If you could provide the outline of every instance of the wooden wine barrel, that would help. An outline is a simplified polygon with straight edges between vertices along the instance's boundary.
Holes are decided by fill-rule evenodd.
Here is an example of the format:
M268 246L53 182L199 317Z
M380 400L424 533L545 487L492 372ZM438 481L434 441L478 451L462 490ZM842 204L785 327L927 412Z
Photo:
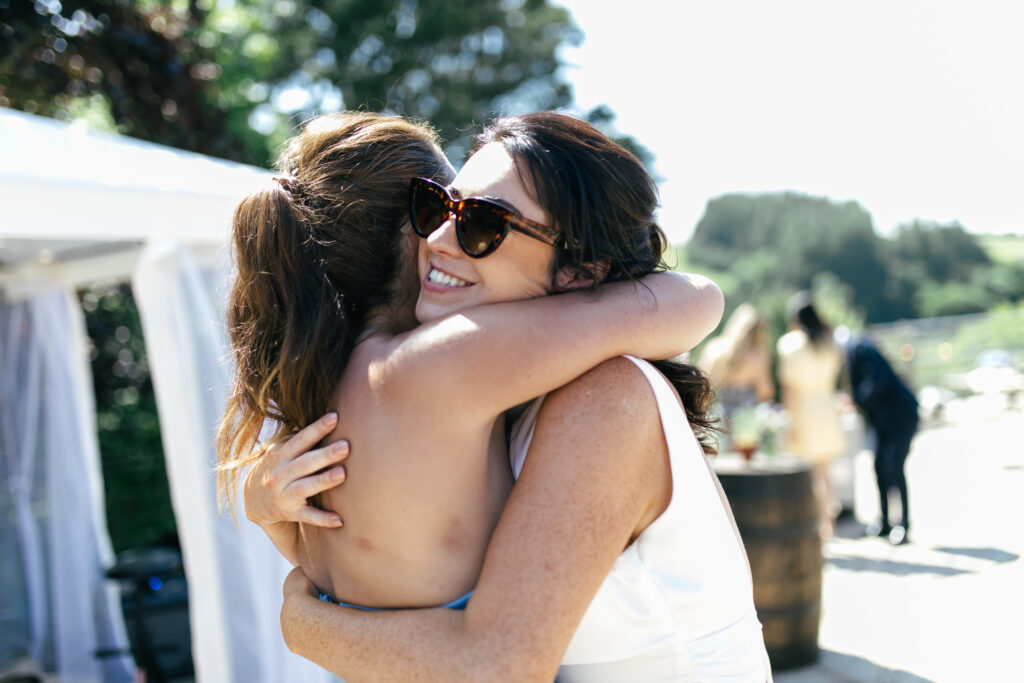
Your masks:
M778 457L769 460L746 462L724 454L711 461L731 506L750 561L754 592L754 601L763 629L765 644L774 669L786 669L809 664L817 659L823 558L810 470L803 462Z

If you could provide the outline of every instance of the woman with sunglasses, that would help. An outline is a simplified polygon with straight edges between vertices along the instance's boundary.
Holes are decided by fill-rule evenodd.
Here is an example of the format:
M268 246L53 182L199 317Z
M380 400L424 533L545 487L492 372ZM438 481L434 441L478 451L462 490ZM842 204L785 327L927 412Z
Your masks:
M475 590L464 611L429 609L370 613L326 605L299 569L286 581L282 628L292 650L352 680L536 680L586 681L771 680L753 603L750 577L738 533L693 429L703 432L710 395L706 378L687 366L659 365L674 387L648 363L616 357L530 405L513 428L510 454L518 479L494 533ZM561 115L548 113L504 119L484 132L481 148L467 163L449 191L420 181L413 185L413 226L420 235L419 268L423 282L416 310L422 319L472 309L463 307L611 280L628 280L656 270L663 238L652 218L656 198L653 183L636 158L586 124ZM480 197L515 208L533 230L557 228L554 240L508 240L483 258L487 240L460 225ZM290 458L317 457L318 450L300 455L318 435L313 427L281 448ZM338 492L358 484L354 470ZM531 327L530 332L542 341L544 327ZM249 486L255 500L268 493Z
M429 130L394 117L351 113L315 119L288 146L278 163L284 176L271 188L245 199L236 210L232 239L238 274L229 299L228 320L236 367L235 384L217 440L223 489L232 487L242 466L252 464L250 485L296 481L295 471L320 472L288 490L303 503L287 518L260 510L257 497L247 496L247 516L262 524L283 554L302 568L328 599L373 608L461 605L477 580L488 541L512 486L504 427L504 411L567 382L603 360L626 351L658 358L684 351L711 330L721 313L720 292L706 280L667 273L602 288L599 297L590 292L522 301L507 301L546 294L554 235L542 227L543 214L522 217L501 200L479 199L449 205L443 186L454 175ZM413 315L419 289L412 252L420 238L401 234L409 218L410 180L420 176L412 197L426 201L435 215L418 212L417 230L424 234L454 216L466 253L453 241L460 258L485 266L516 264L523 253L539 259L533 282L511 274L517 285L494 288L453 268L424 271L424 286L442 299L459 297L464 305L505 301L445 315L424 308L419 328ZM279 427L271 444L330 410L337 416L321 423L332 445L312 458L284 459L277 448L252 450L268 417ZM319 506L305 505L305 499L339 483L345 472L332 465L347 452L341 434L360 452L347 466L352 485L325 493ZM577 333L588 343L572 350Z

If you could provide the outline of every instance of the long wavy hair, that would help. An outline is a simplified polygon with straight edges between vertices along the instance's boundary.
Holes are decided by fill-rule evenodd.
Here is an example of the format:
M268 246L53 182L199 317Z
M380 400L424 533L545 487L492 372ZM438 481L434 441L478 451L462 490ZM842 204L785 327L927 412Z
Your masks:
M560 273L591 283L634 279L667 268L662 258L668 240L653 218L659 201L655 182L633 154L584 121L556 112L540 112L496 119L478 137L477 144L501 143L515 161L524 186L533 190L536 199L562 235L563 245L557 249L552 268L552 290L558 289L557 282ZM706 453L716 453L717 422L709 414L715 395L709 378L695 365L670 360L653 362L675 387L692 427Z
M314 421L328 411L331 398L369 313L384 305L398 306L410 288L397 281L401 268L410 178L426 176L448 184L452 173L432 128L397 117L370 113L347 112L314 118L288 143L275 164L280 174L271 187L242 199L234 214L231 245L237 273L227 306L227 322L235 368L234 384L216 438L219 470L218 487L222 501L237 483L239 468L263 455L259 437L268 418L276 427L267 444Z

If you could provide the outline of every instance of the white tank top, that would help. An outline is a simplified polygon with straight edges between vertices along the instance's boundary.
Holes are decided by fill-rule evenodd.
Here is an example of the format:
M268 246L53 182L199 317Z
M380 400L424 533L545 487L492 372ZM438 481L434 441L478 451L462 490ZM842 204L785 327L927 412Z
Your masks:
M763 683L772 677L753 603L752 586L744 550L724 508L702 450L689 425L677 395L665 378L649 363L627 356L644 374L654 392L669 453L673 487L670 504L619 557L588 608L567 649L558 676L559 683L715 681ZM518 478L527 454L544 396L530 404L511 429L510 458L514 475Z

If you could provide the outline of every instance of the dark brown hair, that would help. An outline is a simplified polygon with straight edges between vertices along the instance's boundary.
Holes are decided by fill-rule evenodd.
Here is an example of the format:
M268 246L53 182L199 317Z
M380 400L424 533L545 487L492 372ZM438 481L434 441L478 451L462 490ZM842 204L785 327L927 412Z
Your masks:
M560 272L597 284L597 274L604 273L604 281L630 280L666 268L661 256L668 241L653 217L659 201L655 183L636 156L584 121L556 112L542 112L496 119L478 137L477 144L500 143L515 160L521 178L562 236L564 246L556 250L552 275L553 290ZM709 378L695 366L675 361L658 361L653 364L668 378L678 392L691 425L706 453L716 452L716 421L708 415L715 396Z
M813 305L813 297L809 291L800 291L793 295L787 302L787 307L791 323L795 322L806 334L812 346L819 348L828 347L832 342L831 329L822 321Z
M236 370L234 384L217 437L220 492L224 494L236 484L238 468L263 454L256 448L265 419L276 421L275 437L290 433L316 420L329 409L330 401L368 314L383 305L395 304L405 288L395 283L401 264L404 225L408 215L408 189L411 177L426 176L447 184L452 174L432 128L396 117L370 113L347 112L314 118L287 144L276 165L281 175L270 188L246 197L236 208L231 241L237 274L228 302L227 322Z

